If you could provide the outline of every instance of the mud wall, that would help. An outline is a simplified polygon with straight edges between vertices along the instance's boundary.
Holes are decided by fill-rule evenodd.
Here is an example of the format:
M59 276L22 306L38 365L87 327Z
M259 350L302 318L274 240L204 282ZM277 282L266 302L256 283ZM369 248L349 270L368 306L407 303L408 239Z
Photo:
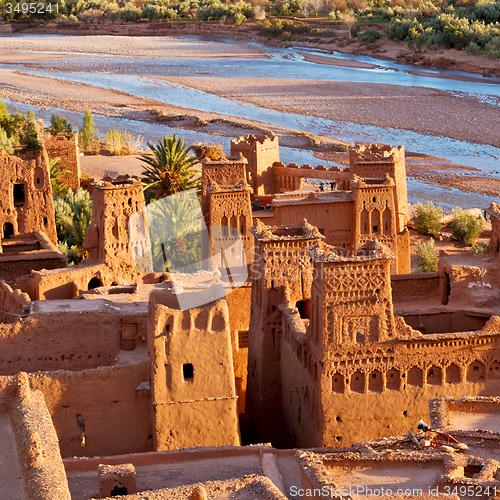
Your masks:
M16 393L10 405L10 413L12 425L16 438L19 457L25 480L27 493L30 499L45 500L71 500L66 475L60 453L57 436L41 392L30 390L28 375L21 372L12 382L7 391Z
M42 148L39 152L31 152L26 155L27 160L8 154L4 149L0 150L0 170L2 174L0 181L0 226L2 238L4 237L8 226L13 230L13 235L37 231L44 232L53 243L57 245L57 239L52 191L50 182L49 161L46 150Z
M298 204L283 205L274 207L275 218L272 222L273 225L279 225L290 226L305 218L309 223L318 228L321 233L325 236L325 242L332 245L343 247L347 249L351 248L354 242L353 227L354 229L354 204L348 201L344 202L336 202L326 201L322 204L320 196L311 201ZM272 223L265 220L266 225Z
M45 372L33 373L29 375L31 387L42 392L57 433L62 456L99 456L152 451L151 405L149 388L142 389L146 384L139 384L150 380L149 363L145 362L122 366L115 366L77 372L67 371ZM13 377L0 377L0 388L4 387ZM84 426L80 425L78 415L83 418ZM85 445L81 446L83 434Z
M168 292L153 292L150 297L149 307L148 346L152 367L152 401L154 408L154 446L157 451L194 446L212 446L239 445L237 407L227 301L219 300L183 311L176 308L177 297Z
M28 295L18 290L14 290L7 284L3 281L0 281L0 323L16 323L20 316L10 315L7 312L12 312L17 314L21 313L24 309L28 308L31 302Z
M281 372L285 375L281 378L282 386L282 396L284 427L284 438L285 446L292 448L306 446L321 446L321 438L318 385L318 368L312 360L312 355L305 340L305 325L293 309L286 309L282 315L283 325L283 331L281 339Z
M293 163L286 165L280 161L273 164L273 172L275 180L275 192L300 189L302 186L302 179L308 178L321 179L327 183L325 190L329 191L331 187L327 184L331 181L336 181L338 190L349 190L349 179L351 175L349 172L342 171L337 167L331 167L327 170L325 166L320 165L315 167L308 165L300 165Z
M105 301L86 301L86 309L63 311L62 308L71 308L71 304L58 303L54 310L30 314L29 316L14 324L0 324L0 349L2 353L0 360L0 373L4 375L12 375L20 371L33 372L43 370L81 370L112 365L120 349L121 322L138 323L138 335L146 335L147 313L141 314L123 311L118 311L106 306Z
M79 294L79 290L88 290L91 280L95 278L101 284L98 286L129 285L135 283L153 283L157 281L155 274L145 274L140 272L134 267L125 265L110 267L104 264L94 265L90 265L84 262L78 266L57 270L35 272L30 278L27 290L32 300L48 300L69 299L73 298Z
M398 302L415 302L421 300L427 300L434 299L439 300L440 296L439 283L439 272L434 273L403 274L391 276L392 295L393 301L396 306Z
M446 396L456 398L466 394L470 396L489 396L497 394L500 375L500 340L498 335L488 335L499 321L493 317L482 332L440 335L430 335L423 338L399 343L392 347L380 345L367 349L359 348L342 354L342 359L333 352L324 369L321 383L324 425L323 446L345 446L361 440L405 433L409 427L415 427L420 418L429 419L428 400Z
M249 135L246 137L240 137L231 141L231 155L236 155L240 153L248 160L247 172L250 178L249 182L255 194L273 194L274 190L274 175L271 167L273 163L279 161L279 143L277 135L271 138L264 135L257 136Z
M245 403L247 383L248 363L248 340L250 321L251 297L251 286L243 286L226 295L226 299L228 303L233 363L235 380L238 399L238 413L245 413Z

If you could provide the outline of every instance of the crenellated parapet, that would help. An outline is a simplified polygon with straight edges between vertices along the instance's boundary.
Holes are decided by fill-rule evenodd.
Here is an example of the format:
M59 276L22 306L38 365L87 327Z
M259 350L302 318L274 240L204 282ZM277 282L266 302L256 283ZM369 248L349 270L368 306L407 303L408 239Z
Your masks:
M274 181L272 169L273 163L279 161L279 142L277 136L270 137L263 135L258 136L250 135L249 136L231 140L231 155L236 155L240 152L248 161L247 171L248 175L248 180L255 194L261 195L274 193Z

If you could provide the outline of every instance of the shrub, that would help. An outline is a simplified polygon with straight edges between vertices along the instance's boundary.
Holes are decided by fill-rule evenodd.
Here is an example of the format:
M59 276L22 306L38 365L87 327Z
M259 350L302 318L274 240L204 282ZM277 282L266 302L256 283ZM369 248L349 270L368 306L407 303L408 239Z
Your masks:
M406 40L410 35L410 30L414 28L419 31L422 31L423 29L422 25L417 21L413 21L409 19L392 18L390 22L386 25L386 33L390 39L401 40Z
M441 228L441 223L442 211L441 207L435 207L432 202L425 203L425 205L419 202L416 207L416 214L412 219L415 228L419 234L428 235L436 239L439 236Z
M278 9L278 13L285 16L294 15L298 13L302 8L303 4L303 0L291 0L288 2L283 2Z
M438 271L438 252L435 246L435 242L432 237L428 242L424 243L417 243L416 248L417 261L418 265L422 270L424 272L434 272Z
M373 42L381 37L381 34L375 29L368 29L360 35L359 36L359 41L363 43L369 43Z
M232 16L235 25L241 25L245 23L246 19L246 18L242 13L238 12L237 12Z
M223 17L227 17L229 13L229 8L218 0L209 4L205 4L197 10L196 14L196 18L201 21L218 20Z
M94 124L93 117L89 110L85 108L83 119L83 125L80 129L80 144L84 152L92 153L96 154L100 148L100 140L97 129Z
M485 52L488 57L492 59L500 59L500 37L494 37L490 42L485 45Z
M79 250L77 246L74 245L70 247L67 242L63 242L59 241L58 244L58 249L68 260L67 266L69 267L74 265L82 260L82 257Z
M50 123L51 125L48 130L54 136L60 133L72 134L73 130L71 125L66 118L59 115L52 114L51 116Z
M153 0L153 1L145 3L142 9L141 17L148 20L153 21L158 21L163 19L167 17L170 4L169 0Z
M100 22L104 20L104 12L103 10L95 9L88 9L78 14L78 19L86 24L89 23L96 23Z
M60 158L54 158L49 161L50 179L53 197L59 197L61 198L65 196L68 190L68 188L61 179L64 175L70 172L69 170L65 169Z
M272 21L266 20L261 23L261 28L264 33L269 34L279 35L285 32L290 33L302 33L309 32L311 28L310 26L304 23L300 22L295 22L291 20L273 19Z
M230 16L235 19L236 14L242 14L246 18L250 18L254 17L255 13L253 8L251 4L242 0L230 5L229 11L230 9Z
M128 131L122 131L115 129L109 129L106 134L105 141L106 148L114 155L121 156L137 153L139 145L141 141L141 137L133 138Z
M472 255L477 255L482 253L486 248L487 247L487 243L483 242L481 242L471 247L470 251Z
M141 14L141 10L134 5L133 3L129 2L126 6L120 9L119 14L120 19L126 22L135 22L140 18Z
M475 42L471 42L467 47L467 52L471 54L476 55L480 52L480 48Z
M484 229L485 221L483 217L475 215L458 207L453 210L454 218L450 225L451 225L453 237L458 240L470 246L474 245L476 238L478 238Z

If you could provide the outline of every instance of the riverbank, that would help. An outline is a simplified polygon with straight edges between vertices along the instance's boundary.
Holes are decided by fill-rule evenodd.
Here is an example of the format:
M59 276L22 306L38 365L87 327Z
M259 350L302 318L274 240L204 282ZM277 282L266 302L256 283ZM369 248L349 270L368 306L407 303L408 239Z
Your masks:
M329 119L348 125L353 123L432 134L470 142L490 144L500 148L500 105L480 101L464 94L417 87L367 83L255 78L242 69L240 78L218 78L192 68L189 77L174 76L170 71L168 58L186 58L201 54L204 59L219 58L229 61L238 59L240 68L242 59L268 58L265 47L192 38L124 36L109 36L30 37L0 38L0 62L5 65L0 70L0 88L4 97L12 101L44 108L83 112L87 107L93 114L152 123L165 124L174 129L199 131L213 136L236 137L248 134L278 134L281 145L315 152L325 160L339 161L326 156L346 149L347 144L337 139L334 131L328 136L321 136L243 117L231 116L222 104L219 112L206 112L188 108L189 99L178 107L175 98L168 98L168 102L157 99L139 97L112 89L95 87L91 84L76 84L57 79L57 73L66 71L80 73L107 74L106 57L115 55L130 60L134 68L138 66L145 69L134 73L136 78L147 77L148 82L163 81L196 89L234 101L251 103L261 109ZM500 196L500 182L493 177L477 176L472 183L463 173L456 173L460 165L446 171L441 160L426 159L423 166L421 160L409 164L408 175L431 185L438 185L491 196ZM160 76L147 73L154 65L155 58L162 58L162 71L172 76ZM28 70L45 69L45 77L30 75ZM20 60L27 71L8 68ZM91 57L84 66L74 57ZM63 56L60 60L54 59L54 51ZM416 146L414 152L427 153Z
M86 35L153 36L193 36L226 38L241 42L248 42L281 47L302 47L320 49L330 53L338 52L344 54L365 55L380 59L413 64L417 72L419 68L451 69L464 72L474 73L483 77L495 76L500 77L500 61L491 60L482 55L476 55L454 49L445 49L433 50L426 48L415 49L408 47L406 43L389 40L386 35L373 43L363 44L356 38L349 39L347 26L342 23L332 23L326 18L311 19L293 18L295 21L306 22L314 29L327 29L336 34L318 42L317 33L306 36L297 36L286 39L278 36L266 36L261 33L259 21L248 21L240 26L215 22L145 22L126 24L113 23L91 24L79 24L65 23L39 28L32 28L22 33L31 34ZM358 23L361 31L373 27L383 30L383 26L371 23ZM318 58L315 62L332 65L331 60L321 62ZM336 64L343 65L350 64L340 59ZM361 62L356 67L363 67Z

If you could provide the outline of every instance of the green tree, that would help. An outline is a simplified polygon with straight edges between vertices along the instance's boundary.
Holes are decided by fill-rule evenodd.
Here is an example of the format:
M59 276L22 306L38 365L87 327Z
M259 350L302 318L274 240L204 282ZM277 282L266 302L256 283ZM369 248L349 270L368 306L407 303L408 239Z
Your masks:
M29 111L25 122L20 132L20 144L25 147L22 149L25 151L34 151L40 149L41 144L40 137L40 133L39 126L35 120L35 116L33 111Z
M18 139L18 135L17 131L21 126L23 122L27 119L20 113L10 114L8 112L6 104L0 101L0 128L2 128L6 134L7 138L12 144L16 143ZM0 100L1 98L1 91L0 93Z
M438 252L435 246L435 242L432 237L428 242L424 243L417 243L416 247L417 263L420 268L425 272L434 272L438 271Z
M4 149L8 153L12 154L14 152L12 146L10 139L8 138L6 133L4 129L0 126L0 149Z
M436 239L440 233L441 227L442 207L435 207L432 202L425 203L425 205L419 202L416 207L416 214L412 219L414 226L418 233L431 236Z
M50 122L51 125L48 130L49 130L50 134L54 136L60 133L72 134L73 130L71 125L67 119L59 115L52 114Z
M139 159L146 164L145 169L142 173L142 180L146 183L145 190L146 200L150 201L162 198L178 192L190 189L199 189L200 184L199 175L195 167L198 161L196 156L188 154L191 148L186 146L182 138L178 138L175 135L171 136L165 136L155 146L148 142L147 146L152 151L152 156L146 154L140 155Z
M93 117L89 110L85 108L83 119L83 126L79 129L80 135L80 144L83 151L91 153L97 153L100 147L100 138L98 132L94 123Z
M454 219L450 224L452 231L453 237L465 244L470 246L474 245L476 238L478 238L484 229L485 221L483 217L475 215L458 207L453 210Z
M74 193L70 188L64 198L55 197L54 202L56 228L59 242L66 244L68 249L78 254L78 258L71 257L70 263L76 263L81 260L84 256L82 249L84 237L91 220L92 212L92 201L89 193L82 188L78 188ZM66 254L69 259L71 254Z

